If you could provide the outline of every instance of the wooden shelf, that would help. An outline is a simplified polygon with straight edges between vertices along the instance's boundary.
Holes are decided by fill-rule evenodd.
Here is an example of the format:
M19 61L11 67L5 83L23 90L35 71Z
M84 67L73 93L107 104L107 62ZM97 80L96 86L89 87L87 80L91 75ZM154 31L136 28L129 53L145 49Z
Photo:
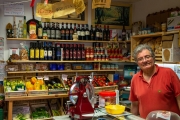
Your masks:
M175 30L177 31L174 31L162 32L162 35L166 35L175 34L179 33L179 30Z
M26 100L31 100L44 99L48 99L57 98L61 98L68 97L68 94L57 94L53 95L48 95L34 96L27 96L13 97L5 97L5 101L13 101Z
M117 62L115 63L120 62L132 62L130 61L109 61L111 60L107 61L88 61L84 60L80 61L82 60L76 61L67 61L53 60L11 60L11 62L16 63L43 63L41 62L48 63L82 63L87 62L85 63L89 62L88 63L94 62L94 63L98 62L102 63L109 62Z
M12 41L42 41L57 42L73 42L88 43L99 42L104 43L113 42L117 43L115 42L120 43L130 43L131 41L132 40L122 41L104 41L90 40L64 40L50 39L35 39L21 38L7 38L7 40Z
M59 73L72 72L117 72L115 71L122 72L123 70L124 69L121 69L117 70L61 70L47 71L20 71L6 72L9 74L25 73Z

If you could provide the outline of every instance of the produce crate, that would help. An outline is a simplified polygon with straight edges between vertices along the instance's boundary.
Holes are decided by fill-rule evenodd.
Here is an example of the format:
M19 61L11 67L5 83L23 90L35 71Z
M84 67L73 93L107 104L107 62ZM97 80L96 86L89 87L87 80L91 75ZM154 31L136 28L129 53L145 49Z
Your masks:
M67 90L65 85L61 78L60 79L60 75L48 75L50 81L47 81L45 80L46 85L48 86L48 82L51 82L52 84L52 79L54 78L58 78L55 80L59 79L57 80L59 81L55 81L61 84L63 86L60 88L51 88L53 89L48 88L48 93L51 94L67 94Z
M42 95L48 95L48 89L46 88L46 90L27 90L27 94L28 94L28 96L42 96ZM26 83L27 81L30 81L30 80L33 76L27 76L25 78ZM34 76L37 77L37 76ZM44 83L45 84L45 83ZM46 86L46 85L45 85Z
M6 83L4 81L4 91L5 97L14 97L27 96L27 92L25 88L24 89L24 90L15 91L9 90L8 92L8 88L10 88L10 86L13 87L10 85L12 81L14 81L19 80L17 79L23 80L24 83L24 81L23 76L11 76L9 77L4 78L4 80L7 80ZM17 86L16 84L15 89ZM8 82L11 81L10 83Z
M57 116L64 115L64 111L62 110L62 106L60 104L58 99L50 99L48 100L51 112L52 116Z
M31 120L30 116L31 114L30 108L29 104L25 104L23 105L14 105L13 108L13 120L19 120L21 116L21 118L23 120Z
M38 103L36 104L30 104L31 112L32 112L31 116L32 120L52 120L51 113L47 103ZM48 116L50 117L38 118L38 119L34 117L35 115L33 114L35 114L39 117L43 114L41 113L46 114L50 115ZM37 108L38 110L40 107L42 111L41 112L37 112Z
M98 87L94 87L95 91L95 93L98 93L102 91L113 91L118 89L118 85L114 85L112 86L108 86Z

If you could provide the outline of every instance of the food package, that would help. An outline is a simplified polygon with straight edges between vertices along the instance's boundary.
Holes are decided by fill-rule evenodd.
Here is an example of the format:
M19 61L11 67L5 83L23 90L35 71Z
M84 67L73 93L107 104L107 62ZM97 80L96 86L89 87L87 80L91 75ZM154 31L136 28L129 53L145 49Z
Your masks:
M20 50L20 59L23 60L28 60L29 59L28 56L28 51L27 50L23 48L23 49Z
M34 64L32 63L23 63L25 64L21 64L21 70L24 71L34 71Z
M37 63L35 67L35 70L40 71L44 71L48 70L48 64L46 63Z
M6 72L11 71L18 71L18 65L6 65L5 67L5 71L8 71Z

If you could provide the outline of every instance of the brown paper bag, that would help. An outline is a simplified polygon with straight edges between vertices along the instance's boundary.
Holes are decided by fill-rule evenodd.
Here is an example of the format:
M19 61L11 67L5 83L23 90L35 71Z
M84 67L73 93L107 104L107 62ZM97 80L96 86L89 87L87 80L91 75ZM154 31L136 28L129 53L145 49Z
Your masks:
M37 17L46 18L52 18L53 14L52 8L52 4L46 4L46 5L43 3L37 3L36 11L36 15Z

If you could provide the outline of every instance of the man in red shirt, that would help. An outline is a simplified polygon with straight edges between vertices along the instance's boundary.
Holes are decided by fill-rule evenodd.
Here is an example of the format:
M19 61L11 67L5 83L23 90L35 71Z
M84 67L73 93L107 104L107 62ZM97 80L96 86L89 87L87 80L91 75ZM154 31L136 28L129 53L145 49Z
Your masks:
M145 44L140 44L142 45L137 46L134 51L133 56L136 62L140 68L141 69L138 73L133 76L131 83L131 89L129 99L132 103L131 106L131 112L136 115L140 115L142 118L146 118L146 117L151 111L160 110L172 111L180 115L180 82L176 74L173 70L169 68L159 67L159 66L155 64L155 55L151 47Z

